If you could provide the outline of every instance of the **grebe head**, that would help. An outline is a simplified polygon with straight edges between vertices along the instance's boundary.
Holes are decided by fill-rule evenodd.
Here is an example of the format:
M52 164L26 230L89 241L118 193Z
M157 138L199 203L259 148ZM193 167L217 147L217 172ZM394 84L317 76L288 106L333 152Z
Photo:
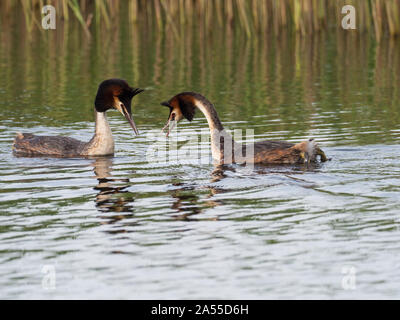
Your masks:
M168 136L170 132L173 128L175 124L185 118L189 121L192 121L195 113L196 105L196 100L198 100L198 96L203 97L197 93L191 92L183 92L173 97L169 100L161 103L162 106L170 107L170 112L168 118L167 123L163 129L164 130L169 125L169 129L166 135Z
M99 86L95 100L95 108L97 112L105 112L110 109L114 108L123 114L130 124L135 133L138 134L138 131L132 117L131 108L131 101L133 97L143 91L142 89L130 87L128 83L124 80L120 79L109 79L102 82Z

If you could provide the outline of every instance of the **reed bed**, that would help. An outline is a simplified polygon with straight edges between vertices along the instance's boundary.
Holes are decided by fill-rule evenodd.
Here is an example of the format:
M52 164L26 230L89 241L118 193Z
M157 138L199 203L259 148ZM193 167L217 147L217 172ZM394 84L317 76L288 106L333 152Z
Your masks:
M363 32L373 31L378 40L384 35L396 36L400 34L400 0L1 0L0 5L0 15L1 23L8 23L11 11L16 10L23 12L23 19L28 31L40 26L40 8L45 4L51 4L56 7L58 23L65 23L73 19L77 20L86 34L90 35L92 25L98 26L103 25L108 29L114 27L122 12L127 15L127 22L134 24L149 24L154 25L161 30L171 31L176 37L182 34L187 27L195 24L210 32L217 27L231 28L244 31L249 38L260 33L273 33L278 35L283 32L295 32L305 36L324 30L341 29L341 20L343 16L340 9L346 4L351 4L356 8L357 30Z

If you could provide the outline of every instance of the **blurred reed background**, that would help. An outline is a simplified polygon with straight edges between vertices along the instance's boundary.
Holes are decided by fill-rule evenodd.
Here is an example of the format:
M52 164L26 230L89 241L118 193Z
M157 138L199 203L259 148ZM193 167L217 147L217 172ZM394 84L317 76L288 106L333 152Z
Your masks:
M328 23L321 20L321 32L312 32L304 26L304 34L293 25L287 30L282 27L284 11L280 15L278 26L267 24L261 29L273 28L261 36L249 38L243 26L247 23L251 31L257 24L249 19L257 14L251 10L255 4L277 11L276 5L289 7L294 1L156 1L54 1L54 5L60 10L65 10L66 21L58 22L56 30L46 31L38 27L40 17L32 15L32 7L41 5L40 1L7 1L0 1L3 10L9 10L7 15L2 14L2 28L0 34L0 107L3 112L0 116L2 123L19 121L22 114L29 119L28 126L91 125L93 96L99 82L106 78L118 76L146 89L146 95L140 96L134 101L139 105L145 102L146 108L135 108L138 125L158 128L164 124L165 112L160 111L159 102L177 92L187 90L203 92L217 105L222 118L226 121L241 119L252 121L257 134L268 130L260 122L263 118L276 119L274 130L282 133L282 139L307 136L309 130L321 127L320 141L325 139L322 133L329 129L329 141L339 143L345 135L347 144L353 138L359 143L371 143L377 141L396 142L400 120L400 41L383 33L379 42L372 35L376 29L372 24L370 32L350 32L334 27L328 32ZM302 1L301 9L307 4L333 6L337 1ZM378 4L384 6L395 1L359 1L371 4L365 8L368 13ZM193 22L191 15L202 16L201 26L182 27ZM232 24L226 23L223 14L232 4ZM81 23L85 23L93 12L92 22L87 27L90 37L83 30ZM242 17L237 15L241 2L246 7ZM221 24L221 28L206 28L206 23ZM377 133L365 134L365 128L371 128ZM16 10L29 5L29 11ZM79 11L73 10L73 5L79 5ZM162 22L157 23L157 11ZM26 22L33 24L31 28L26 27ZM222 6L215 11L218 2ZM79 12L81 21L75 18ZM258 18L259 24L265 19Z
M0 95L1 123L20 121L22 114L30 120L23 125L39 126L91 125L93 96L99 82L106 78L119 76L146 90L146 95L139 95L135 101L138 105L145 104L147 108L135 108L138 125L158 128L164 124L166 114L159 108L159 102L177 92L187 90L202 92L217 105L222 118L228 122L239 118L252 122L257 134L267 130L262 121L263 117L275 120L273 130L283 133L278 138L286 139L301 138L316 128L321 131L320 141L325 140L324 132L328 132L326 140L337 143L349 143L349 139L358 143L391 142L398 140L400 117L400 42L396 36L398 1L311 1L250 1L228 0L200 1L183 0L113 1L104 0L92 1L49 1L57 8L57 30L42 30L40 19L40 8L46 1L41 0L23 1L0 0ZM357 30L342 30L340 7L346 3L353 3L357 10ZM365 128L371 128L371 134L364 134Z
M58 22L65 23L73 19L77 20L88 36L93 25L103 24L108 29L113 28L122 11L127 12L127 22L135 24L155 25L159 30L168 29L177 37L189 26L195 24L204 28L210 32L216 27L233 28L243 30L248 37L252 37L260 33L267 33L296 32L302 35L308 35L318 32L335 29L340 29L342 16L341 9L345 4L354 5L356 9L357 23L357 31L362 32L373 31L379 41L384 34L395 36L400 35L400 0L19 0L1 0L0 5L2 26L9 21L15 8L20 8L23 13L23 21L28 31L40 26L40 8L45 4L53 4L57 11Z

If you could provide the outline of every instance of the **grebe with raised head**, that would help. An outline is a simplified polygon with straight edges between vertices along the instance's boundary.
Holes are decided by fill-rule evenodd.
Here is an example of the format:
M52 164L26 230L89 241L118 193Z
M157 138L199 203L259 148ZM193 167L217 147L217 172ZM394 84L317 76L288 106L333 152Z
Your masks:
M170 108L170 112L167 123L163 130L168 127L167 137L175 124L184 118L192 122L196 109L198 109L205 115L210 129L212 158L219 164L240 163L288 164L298 164L318 161L316 160L319 155L321 163L327 161L325 154L318 146L316 142L312 139L295 144L284 141L262 141L249 145L243 145L236 142L228 132L226 132L219 118L216 110L212 103L199 93L191 92L183 92L160 104Z
M128 121L135 133L139 134L132 117L131 110L131 101L133 97L144 90L130 87L126 81L121 79L109 79L102 82L99 86L95 100L95 134L89 142L83 142L73 138L61 136L39 136L27 133L17 133L13 145L13 153L17 156L42 156L65 157L90 156L101 156L114 154L114 142L109 124L106 115L106 111L110 109L115 109L122 113Z

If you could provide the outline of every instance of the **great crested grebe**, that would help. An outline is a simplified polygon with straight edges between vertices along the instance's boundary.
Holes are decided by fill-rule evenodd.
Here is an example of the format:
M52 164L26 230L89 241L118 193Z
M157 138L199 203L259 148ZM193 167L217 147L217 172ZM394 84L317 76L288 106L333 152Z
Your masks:
M106 111L113 108L117 110L123 114L130 124L135 133L139 134L131 114L131 101L133 97L144 90L130 87L126 81L121 79L109 79L102 82L99 86L95 100L95 134L89 142L83 142L73 138L58 136L38 136L27 133L17 133L13 145L13 151L16 156L43 156L66 157L114 155L114 142L109 124L106 115Z
M226 132L218 117L215 107L205 97L198 93L192 92L182 92L166 102L162 102L161 105L171 108L167 123L163 130L168 126L167 137L175 123L185 118L191 122L193 118L197 107L205 116L210 129L211 137L211 145L212 157L218 164L239 163L291 164L298 164L312 162L316 162L319 155L322 162L328 161L326 156L313 139L296 144L283 141L262 141L247 145L243 145L234 141L231 135Z

